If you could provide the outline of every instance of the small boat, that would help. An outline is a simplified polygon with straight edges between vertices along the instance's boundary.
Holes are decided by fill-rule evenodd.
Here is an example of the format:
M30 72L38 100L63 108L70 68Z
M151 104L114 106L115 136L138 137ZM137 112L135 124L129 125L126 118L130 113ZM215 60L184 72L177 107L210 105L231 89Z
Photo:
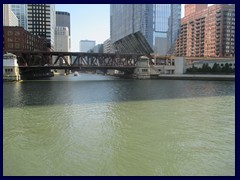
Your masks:
M79 74L76 70L74 73L74 76L78 76Z

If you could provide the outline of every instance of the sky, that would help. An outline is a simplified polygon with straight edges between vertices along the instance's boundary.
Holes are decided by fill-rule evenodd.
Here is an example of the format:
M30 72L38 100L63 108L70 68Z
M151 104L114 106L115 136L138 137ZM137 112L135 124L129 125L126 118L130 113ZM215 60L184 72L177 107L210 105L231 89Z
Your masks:
M65 11L70 13L71 38L71 51L74 52L78 52L79 50L79 44L80 40L95 40L97 45L98 44L103 43L103 42L109 38L110 38L110 5L108 4L96 4L98 5L90 4L56 4L55 9L56 7L56 11Z
M110 5L108 4L56 4L56 11L65 11L70 13L71 38L71 51L74 52L78 52L79 50L79 44L80 40L95 40L97 45L102 43L109 38L110 38ZM184 6L182 3L182 18L184 14Z

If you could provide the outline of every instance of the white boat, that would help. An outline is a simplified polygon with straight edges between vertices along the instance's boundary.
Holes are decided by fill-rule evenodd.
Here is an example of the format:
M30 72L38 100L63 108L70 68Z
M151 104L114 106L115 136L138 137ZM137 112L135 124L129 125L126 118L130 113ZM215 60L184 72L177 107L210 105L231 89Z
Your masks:
M76 70L74 73L74 76L78 76L79 74Z

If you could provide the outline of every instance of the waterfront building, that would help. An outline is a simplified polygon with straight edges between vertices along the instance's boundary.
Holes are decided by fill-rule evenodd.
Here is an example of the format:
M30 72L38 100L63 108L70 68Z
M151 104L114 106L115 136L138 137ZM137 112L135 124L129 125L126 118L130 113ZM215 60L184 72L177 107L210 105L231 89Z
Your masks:
M27 31L22 27L4 26L3 29L3 48L4 52L8 52L17 51L21 52L22 51L35 51L37 50L42 51L46 51L48 50L47 46L47 42L45 38L42 38L31 33Z
M71 32L70 17L70 13L61 11L56 11L56 26L67 27L68 27L69 35L69 52L71 49Z
M19 81L20 79L20 75L18 66L17 59L16 55L15 55L11 53L8 53L3 55L3 80L6 81Z
M153 48L154 52L163 55L167 54L173 43L178 35L180 27L181 9L181 4L110 4L110 38L113 43L129 35L140 31L146 39L150 46Z
M48 41L48 47L54 50L54 37L56 20L55 17L55 5L53 4L28 4L28 31L32 32L34 35L38 35L47 39Z
M96 46L96 41L90 40L81 40L80 43L80 52L87 52L93 48L94 48L95 44Z
M71 35L71 31L70 20L70 13L61 11L56 11L56 26L63 26L68 27L69 33L69 35Z
M189 9L186 8L185 17L181 21L181 32L176 44L176 56L187 56L200 57L204 56L215 57L228 57L235 56L235 5L225 4L218 4L207 7L205 4L205 6L196 4L188 5L187 6Z
M3 26L17 26L19 25L17 16L13 13L11 9L11 5L9 4L3 4Z
M27 4L11 4L11 9L16 16L17 16L18 20L18 22L19 26L23 27L26 30L28 30L27 25L28 21L27 23Z
M62 52L68 52L70 51L69 38L69 31L68 27L56 26L55 31L55 51ZM68 63L70 63L70 61L69 57L65 58L67 59Z

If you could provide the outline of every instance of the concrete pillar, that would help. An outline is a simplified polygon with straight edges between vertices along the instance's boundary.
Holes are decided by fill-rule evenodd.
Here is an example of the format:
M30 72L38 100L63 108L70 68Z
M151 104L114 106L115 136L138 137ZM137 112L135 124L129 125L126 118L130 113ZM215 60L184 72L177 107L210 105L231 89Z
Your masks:
M186 61L185 57L175 57L175 74L184 74L186 71Z

